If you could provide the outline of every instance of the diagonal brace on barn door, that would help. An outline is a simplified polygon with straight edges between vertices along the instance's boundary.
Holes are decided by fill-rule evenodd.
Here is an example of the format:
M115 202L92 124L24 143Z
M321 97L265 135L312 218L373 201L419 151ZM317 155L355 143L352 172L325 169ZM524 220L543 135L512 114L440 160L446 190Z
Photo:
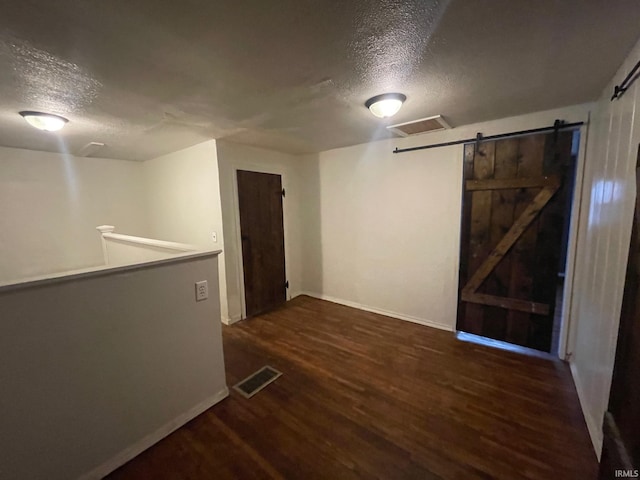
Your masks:
M506 180L499 183L495 181L491 182L491 189L521 188L525 182L527 187L541 186L543 188L517 219L512 226L473 275L461 291L461 300L468 302L494 306L531 313L545 315L549 314L549 305L518 299L476 293L478 289L518 240L559 189L560 182L557 176L539 178L537 179L522 179ZM479 181L467 184L467 190L480 190Z

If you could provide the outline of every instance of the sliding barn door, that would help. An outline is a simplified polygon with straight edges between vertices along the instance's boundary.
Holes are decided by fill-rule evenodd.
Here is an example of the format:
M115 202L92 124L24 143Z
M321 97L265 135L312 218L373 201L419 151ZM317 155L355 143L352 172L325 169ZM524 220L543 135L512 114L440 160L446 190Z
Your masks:
M246 312L248 317L273 309L286 301L286 284L283 215L283 193L280 175L238 170L237 174L239 209L242 249Z
M461 258L459 285L458 330L545 351L550 351L556 293L562 248L563 230L565 226L566 197L570 186L572 132L558 132L507 139L466 145L464 155L464 189L461 234Z

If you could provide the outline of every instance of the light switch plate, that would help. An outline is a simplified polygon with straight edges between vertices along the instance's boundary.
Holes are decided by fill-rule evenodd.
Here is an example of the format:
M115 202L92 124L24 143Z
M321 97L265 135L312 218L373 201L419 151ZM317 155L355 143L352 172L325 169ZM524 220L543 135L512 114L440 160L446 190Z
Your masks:
M196 301L200 301L205 300L208 298L208 281L204 280L195 283L196 297Z

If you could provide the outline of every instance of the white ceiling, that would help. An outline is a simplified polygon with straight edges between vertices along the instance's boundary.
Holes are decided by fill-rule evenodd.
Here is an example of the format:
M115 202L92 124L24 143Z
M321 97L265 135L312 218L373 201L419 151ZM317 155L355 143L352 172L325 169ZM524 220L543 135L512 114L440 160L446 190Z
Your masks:
M391 90L405 93L409 99L392 124L441 113L454 126L588 101L596 98L640 35L640 6L637 0L440 0L426 1L266 0L230 1L184 0L178 1L138 0L22 0L3 3L0 19L0 145L76 153L91 140L108 144L95 156L143 160L216 137L294 153L314 152L389 137L381 120L374 118L363 106L368 97ZM28 126L16 113L22 110L39 110L63 115L71 120L61 135L39 132Z

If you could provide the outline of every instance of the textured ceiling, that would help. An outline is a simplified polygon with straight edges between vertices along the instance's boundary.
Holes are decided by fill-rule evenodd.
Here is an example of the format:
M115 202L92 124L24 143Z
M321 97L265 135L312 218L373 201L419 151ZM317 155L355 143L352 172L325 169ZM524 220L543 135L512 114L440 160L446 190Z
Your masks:
M453 126L594 100L640 35L640 7L637 0L487 0L379 1L309 0L249 1L68 0L4 0L0 16L0 145L76 153L90 141L107 143L95 156L139 160L150 158L215 137L295 153L314 152L386 137L385 122L375 118L362 106L367 98L382 92L397 91L407 94L407 102L392 124L441 113ZM27 125L16 113L21 110L41 110L66 116L71 121L60 135L38 132Z

